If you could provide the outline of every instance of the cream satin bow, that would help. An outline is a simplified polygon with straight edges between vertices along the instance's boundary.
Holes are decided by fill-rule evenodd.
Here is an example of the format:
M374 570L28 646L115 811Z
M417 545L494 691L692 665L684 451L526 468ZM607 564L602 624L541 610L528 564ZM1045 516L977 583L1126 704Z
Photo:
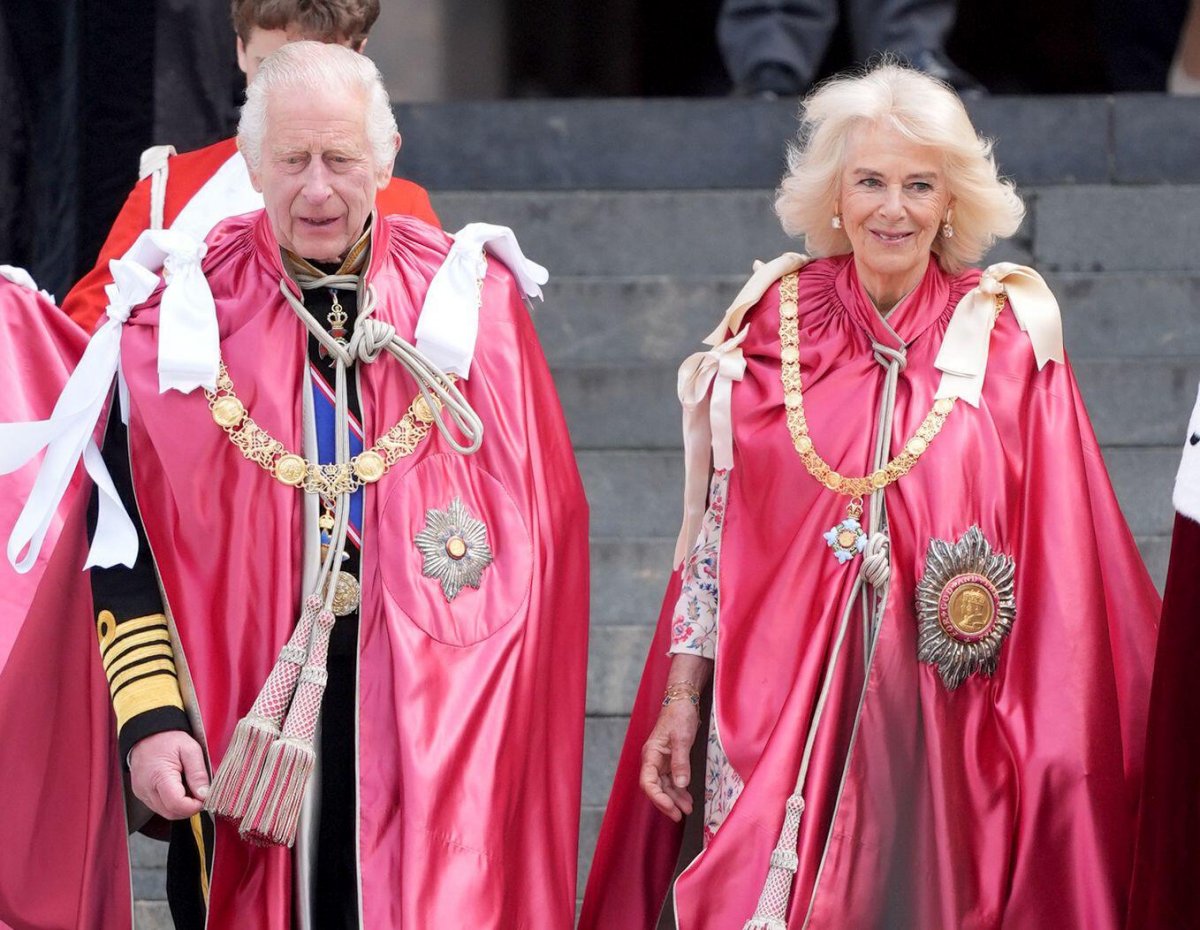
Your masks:
M997 319L995 298L1004 292L1021 329L1029 335L1039 371L1050 361L1064 362L1061 316L1057 301L1041 276L1031 268L1013 263L997 263L985 269L977 287L963 296L953 312L934 366L943 372L935 398L957 397L978 408L988 361L991 332Z
M114 282L106 287L108 318L92 337L47 420L22 423L0 424L0 474L12 473L35 457L44 448L46 453L25 506L18 517L7 544L7 555L16 572L25 573L34 566L44 539L80 459L99 491L99 509L94 539L84 567L134 563L138 547L136 531L119 498L93 436L119 364L121 330L133 307L148 299L158 284L158 276L138 263L122 259L109 262Z
M718 470L733 468L732 419L732 382L742 380L746 364L740 347L749 329L741 325L745 315L762 297L768 288L783 276L804 266L810 259L798 253L786 253L769 262L755 261L752 275L726 311L717 327L702 341L712 349L693 354L685 360L678 373L678 394L682 406L685 467L684 514L675 549L673 564L677 570L697 539L707 502L707 488L710 464ZM725 338L729 332L737 333L731 338Z
M733 463L731 402L733 381L741 381L746 365L740 346L749 331L746 326L737 335L707 351L697 352L685 360L678 371L678 395L682 406L685 467L684 516L674 555L674 567L679 567L696 539L706 506L709 463L719 470L731 468Z
M799 253L787 252L768 262L757 261L753 262L753 273L726 311L717 327L703 341L705 345L716 346L724 340L728 332L739 332L744 315L760 300L768 288L785 275L798 270L808 263L809 258Z

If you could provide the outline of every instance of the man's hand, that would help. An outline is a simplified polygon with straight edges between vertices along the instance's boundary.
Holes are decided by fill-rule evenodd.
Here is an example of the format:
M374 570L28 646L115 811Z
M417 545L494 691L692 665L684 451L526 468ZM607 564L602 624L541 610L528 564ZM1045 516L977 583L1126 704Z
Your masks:
M130 755L131 785L135 796L157 814L169 820L186 819L200 812L209 789L209 779L201 746L189 733L178 730L171 730L149 736L135 743Z
M690 754L699 724L698 708L687 700L676 700L663 707L653 730L643 747L639 785L658 809L677 823L694 809L688 787L690 780Z

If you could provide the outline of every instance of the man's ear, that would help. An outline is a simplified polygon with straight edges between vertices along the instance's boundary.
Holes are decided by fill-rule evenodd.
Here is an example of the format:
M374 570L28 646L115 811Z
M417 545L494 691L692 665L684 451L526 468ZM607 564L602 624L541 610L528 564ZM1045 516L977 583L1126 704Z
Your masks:
M237 140L237 145L239 152L246 161L250 181L253 189L258 193L262 193L262 188L259 174L257 170L251 166L249 159L246 158L242 140L239 136Z
M236 55L238 67L244 75L248 73L248 66L249 62L246 51L245 44L239 35L236 40Z
M381 168L377 177L377 187L381 190L387 187L394 175L395 161L401 147L402 141L402 137L398 131L394 137L394 151L391 159L388 163L385 168Z
M365 54L365 48L369 39L365 36L357 43L351 45L352 50L361 54Z

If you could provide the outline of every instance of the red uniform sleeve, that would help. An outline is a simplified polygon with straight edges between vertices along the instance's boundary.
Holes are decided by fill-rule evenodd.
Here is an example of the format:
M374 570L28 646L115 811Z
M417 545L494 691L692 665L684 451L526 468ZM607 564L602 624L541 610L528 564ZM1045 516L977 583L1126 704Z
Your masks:
M441 229L440 221L433 208L427 190L413 182L400 178L393 178L387 188L379 192L377 199L377 205L382 216L398 215L406 215L415 217Z
M112 280L109 270L109 260L119 258L131 247L141 232L149 226L151 180L147 178L136 185L127 198L100 251L95 265L70 291L61 303L62 310L77 323L90 333L108 304L104 289Z

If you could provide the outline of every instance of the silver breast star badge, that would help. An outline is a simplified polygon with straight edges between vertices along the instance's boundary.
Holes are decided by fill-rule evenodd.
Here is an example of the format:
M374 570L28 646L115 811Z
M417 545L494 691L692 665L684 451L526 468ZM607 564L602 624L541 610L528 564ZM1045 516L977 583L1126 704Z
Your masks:
M422 574L440 582L445 599L450 602L466 587L480 588L483 572L492 562L494 557L487 541L487 529L484 523L470 514L460 499L456 497L445 510L427 509L425 527L415 536L415 544L424 557Z

